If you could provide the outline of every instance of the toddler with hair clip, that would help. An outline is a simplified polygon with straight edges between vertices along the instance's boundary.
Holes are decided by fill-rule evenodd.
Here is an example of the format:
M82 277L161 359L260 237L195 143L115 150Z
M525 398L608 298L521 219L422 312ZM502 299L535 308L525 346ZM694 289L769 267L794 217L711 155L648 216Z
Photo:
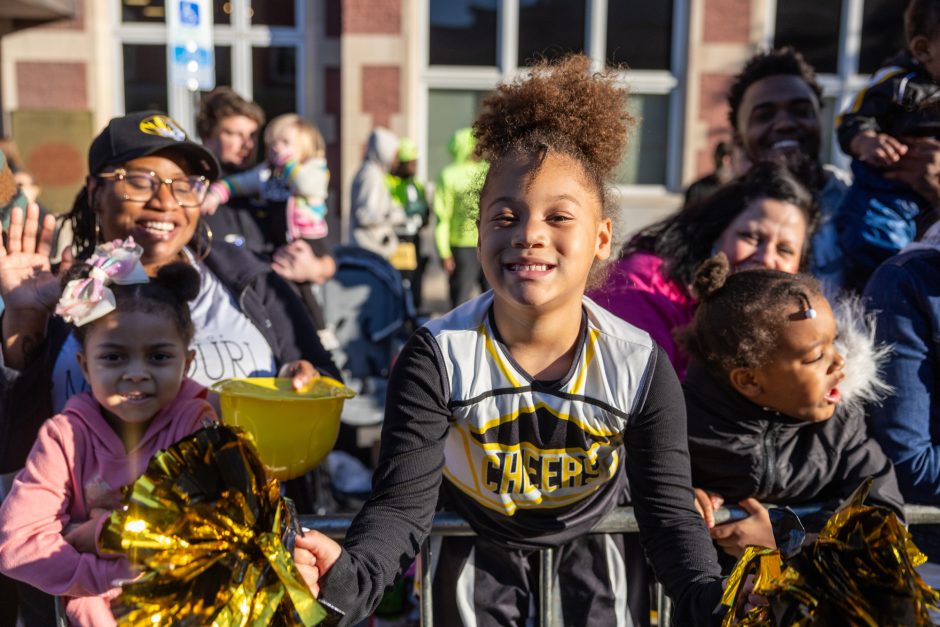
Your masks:
M66 614L71 624L100 626L114 624L109 602L119 593L118 582L133 576L126 558L99 554L96 540L111 510L121 505L121 489L142 474L153 454L186 437L216 417L205 388L184 376L194 356L189 347L194 333L188 302L198 295L200 278L194 267L181 263L166 264L150 280L140 263L141 248L130 238L98 246L92 257L71 269L56 312L70 323L81 348L76 357L92 390L71 397L62 412L45 421L27 460L0 509L0 571L52 595L65 597Z
M726 553L738 557L747 544L774 547L769 515L759 501L781 505L822 504L823 511L804 522L810 532L868 477L875 477L869 500L903 514L903 502L892 465L876 442L866 434L865 403L880 400L889 390L877 371L888 349L874 346L872 324L855 299L841 302L835 315L814 277L759 268L730 274L727 258L721 253L702 264L693 285L700 303L693 322L679 337L692 359L683 387L687 405L689 445L697 504L715 541ZM738 503L749 516L742 520L715 526L713 510L723 503Z

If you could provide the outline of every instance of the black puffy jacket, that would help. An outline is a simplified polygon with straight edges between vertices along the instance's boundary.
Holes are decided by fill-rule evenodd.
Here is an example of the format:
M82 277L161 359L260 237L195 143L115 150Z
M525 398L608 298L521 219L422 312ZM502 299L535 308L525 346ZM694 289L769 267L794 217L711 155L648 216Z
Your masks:
M876 441L868 436L863 414L840 407L829 421L815 423L803 422L756 405L733 389L729 383L712 375L702 363L693 359L683 386L687 407L689 446L694 486L721 495L729 505L748 497L780 505L819 503L824 505L820 520L859 486L866 477L874 476L874 483L869 496L869 502L889 507L903 517L903 501L892 465Z

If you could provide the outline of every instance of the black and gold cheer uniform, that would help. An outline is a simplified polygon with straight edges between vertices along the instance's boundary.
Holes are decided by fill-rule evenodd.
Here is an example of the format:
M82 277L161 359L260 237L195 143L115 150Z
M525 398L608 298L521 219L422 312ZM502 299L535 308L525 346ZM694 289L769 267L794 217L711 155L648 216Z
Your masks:
M524 622L530 603L528 593L537 579L533 548L558 546L557 569L565 624L627 624L623 615L622 549L615 538L586 534L607 512L628 499L634 506L646 555L676 603L676 618L683 624L708 624L721 593L715 552L700 516L693 507L682 392L667 358L646 334L585 299L578 350L568 374L558 381L535 381L516 364L496 332L491 313L492 293L486 293L420 329L401 352L389 385L380 461L373 482L373 493L346 536L343 555L323 581L322 598L353 615L360 616L376 605L384 589L408 564L426 534L438 503L466 517L479 538L455 543L448 539L435 561L435 618L445 624L481 625Z

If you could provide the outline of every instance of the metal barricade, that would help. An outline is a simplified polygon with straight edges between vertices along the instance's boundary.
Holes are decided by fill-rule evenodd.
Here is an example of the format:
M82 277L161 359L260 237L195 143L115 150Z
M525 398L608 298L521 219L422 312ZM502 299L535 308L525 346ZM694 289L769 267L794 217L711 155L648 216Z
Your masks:
M431 568L425 566L431 564L430 536L471 536L475 535L467 522L453 513L437 513L434 518L429 536L423 543L420 550L421 562L421 593L419 603L421 627L433 627ZM554 614L555 602L552 583L554 552L552 548L540 549L539 592L540 627L556 627ZM639 530L632 506L614 509L594 527L591 533L637 533ZM342 538L355 515L318 516L305 515L300 517L301 525L308 529L314 529L333 538ZM908 525L940 524L940 506L906 505L905 515ZM671 602L657 581L654 596L658 625L669 625L671 621ZM715 516L716 524L745 518L747 514L738 507L716 509ZM820 511L820 505L809 505L791 507L799 517Z

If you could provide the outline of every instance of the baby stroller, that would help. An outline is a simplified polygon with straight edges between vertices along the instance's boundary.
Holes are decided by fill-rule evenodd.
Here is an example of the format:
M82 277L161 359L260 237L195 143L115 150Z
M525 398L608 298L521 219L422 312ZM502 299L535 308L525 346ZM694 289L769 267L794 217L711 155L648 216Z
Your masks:
M337 267L336 273L322 288L323 313L327 332L333 336L332 354L335 362L342 372L346 385L359 394L345 403L339 441L336 448L357 458L371 468L373 445L378 439L384 414L385 396L389 373L395 357L416 324L411 292L404 287L401 275L391 264L379 255L358 247L340 246L332 251ZM341 477L334 477L334 491L343 491L343 486L336 483Z

